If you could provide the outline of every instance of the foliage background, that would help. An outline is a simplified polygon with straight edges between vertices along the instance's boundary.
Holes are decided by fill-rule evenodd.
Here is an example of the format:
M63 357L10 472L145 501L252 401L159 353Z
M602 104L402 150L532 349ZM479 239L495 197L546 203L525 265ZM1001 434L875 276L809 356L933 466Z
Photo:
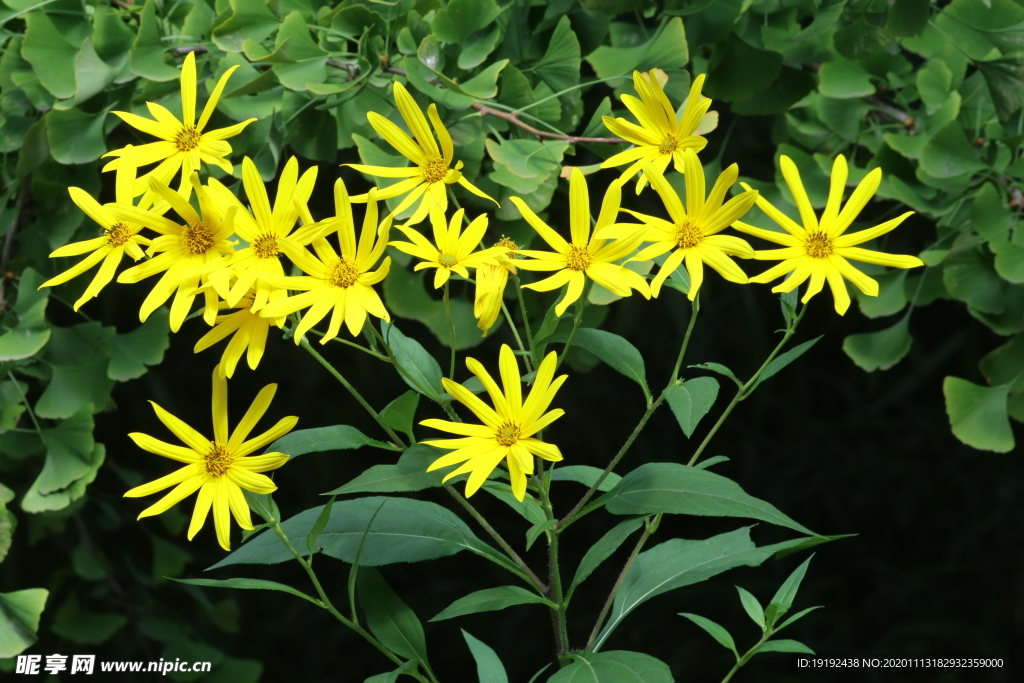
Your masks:
M84 282L36 294L34 286L59 270L45 257L52 248L95 231L65 194L68 184L108 197L112 183L99 173L101 153L139 140L108 111L139 109L145 99L173 104L182 47L203 45L199 87L239 63L214 124L260 116L233 144L235 162L250 154L266 177L291 153L320 166L319 198L339 172L353 189L369 185L339 162L389 163L365 119L366 110L389 111L387 68L404 70L420 100L443 104L471 178L503 202L493 234L527 235L506 197L520 193L557 223L568 212L560 165L591 166L618 147L540 140L496 117L480 117L470 104L526 110L523 119L543 130L601 136L600 116L615 108L625 79L566 89L656 66L669 73L669 94L678 105L692 74L705 72L720 120L701 159L740 164L741 174L778 205L786 195L774 170L779 152L797 161L816 205L822 204L831 157L844 152L856 170L882 166L886 178L868 217L880 222L908 205L919 213L884 244L886 250L923 254L928 270L882 274L882 295L839 319L820 295L801 332L827 335L812 351L741 406L712 449L731 458L720 471L817 531L860 534L819 549L800 595L801 604L827 606L793 627L792 636L823 654L1005 657L1024 639L1024 579L1019 504L1024 486L1019 458L971 449L1012 450L1011 423L1024 414L1024 232L1016 228L1023 195L1024 4L1009 0L822 2L791 0L493 2L484 0L321 3L309 0L126 3L6 0L0 7L0 144L3 150L4 315L0 320L0 549L0 593L45 586L49 593L33 652L96 653L99 659L211 659L219 664L208 680L361 680L386 668L378 656L304 604L275 594L240 595L174 584L165 576L196 576L222 556L206 533L186 544L183 513L137 523L123 490L164 470L130 444L126 432L161 433L145 401L152 398L194 425L206 424L211 356L190 353L203 328L193 321L171 341L160 318L140 328L135 314L144 289L117 286L75 314L69 308ZM789 558L680 591L644 606L609 646L646 651L670 664L678 680L714 680L728 668L728 656L676 612L695 611L754 641L731 584L740 584L765 601L798 561ZM641 413L634 385L574 351L572 377L560 398L568 413L552 433L573 464L604 465ZM717 279L707 285L691 362L720 361L743 375L768 353L781 316L768 288L723 286ZM525 607L432 625L430 657L443 680L461 680L468 657L459 626L496 648L514 680L528 680L550 650L545 618ZM257 374L242 368L231 385L235 407L267 381L281 382L280 405L294 406L304 428L346 422L374 435L374 427L310 360L285 343L272 343ZM613 303L586 321L627 337L643 352L651 378L667 375L688 313L683 295L671 291L657 301ZM415 568L385 567L385 577L424 619L492 576L461 555ZM287 516L380 460L378 453L364 450L308 456L280 473L278 501ZM389 310L438 357L445 356L433 294L389 278L384 294ZM388 367L362 364L354 352L332 344L331 355L374 405L384 405L404 388ZM631 463L688 457L692 449L667 411L659 412L637 442ZM666 519L658 535L702 538L727 529L725 520ZM573 608L595 614L619 567L614 561L601 568ZM806 680L785 655L767 655L752 662L759 680ZM564 537L570 567L603 530L589 522ZM492 499L478 504L508 537L521 538L521 522ZM282 564L249 574L301 585L300 570ZM19 389L43 422L45 438L11 428L32 428ZM340 589L348 569L327 559L320 569ZM553 493L565 508L582 492L568 481ZM569 626L574 642L584 639L590 623ZM969 672L949 672L944 680L985 680ZM478 342L468 320L459 346ZM990 680L1012 680L1010 667ZM543 562L539 546L526 559Z

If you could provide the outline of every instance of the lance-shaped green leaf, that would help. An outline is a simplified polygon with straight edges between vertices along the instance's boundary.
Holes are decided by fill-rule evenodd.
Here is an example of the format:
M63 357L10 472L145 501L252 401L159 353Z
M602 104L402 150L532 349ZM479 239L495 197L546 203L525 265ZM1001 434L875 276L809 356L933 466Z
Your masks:
M533 592L519 586L504 586L495 588L477 591L455 601L441 612L430 620L431 622L444 620L469 614L501 610L510 606L525 604L542 604L552 608L556 608L555 604Z
M769 503L748 495L736 482L715 473L675 463L648 463L626 474L616 487L602 497L608 511L614 514L641 515L661 513L712 516L745 517L765 521L813 536L818 535L789 518Z
M553 481L573 481L589 487L595 484L603 471L595 467L582 465L570 465L556 467L550 476ZM609 471L597 490L604 492L609 491L621 480L621 476Z
M603 535L585 554L578 567L569 588L571 592L588 577L624 543L626 539L642 526L644 518L638 517L621 522Z
M650 395L646 380L645 364L642 356L633 344L619 335L594 328L579 328L573 338L573 344L593 354L615 370L639 384L646 395ZM548 338L544 343L565 343L569 337L569 333L559 333Z
M616 627L639 605L660 594L702 581L737 566L757 566L777 552L804 543L802 538L757 548L749 536L749 528L742 528L702 541L672 539L640 554L622 583L607 623L596 641L596 646L600 647Z
M420 396L414 391L407 391L387 405L379 414L382 424L407 435L414 442L413 423Z
M467 632L463 628L462 633L476 663L479 683L508 683L507 673L500 659L493 649Z
M326 493L326 495L342 495L355 493L408 492L417 491L441 485L444 473L439 471L427 472L426 468L442 455L444 451L422 444L417 444L404 451L396 464L388 464L374 465L352 480L341 486Z
M347 425L334 425L334 426L315 428L294 431L274 441L265 452L278 452L287 454L293 458L309 453L339 450L357 449L365 445L369 445L390 450L395 450L392 446L368 437L357 429Z
M814 651L798 641L784 639L779 640L768 641L759 646L756 652L757 654L769 652L792 653L797 653L815 655Z
M807 568L813 556L813 554L795 570L790 575L780 587L765 610L764 615L768 626L773 627L780 617L787 613L792 606L801 582L805 576Z
M352 564L362 545L360 560L361 566L379 566L400 562L415 562L444 557L466 550L489 559L521 576L520 570L499 552L476 537L464 522L451 511L435 503L403 498L366 497L335 502L328 521L316 542L326 555ZM254 537L212 567L216 568L238 564L274 564L291 560L294 556L269 529ZM293 547L302 548L309 533L322 511L322 505L298 514L283 522L283 530Z
M750 618L763 630L766 624L764 610L757 599L748 591L739 586L736 586L743 607Z
M287 593L304 599L319 606L319 601L293 587L277 582L267 580L246 578L234 578L222 580L208 579L180 579L167 577L176 582L185 584L206 587L263 590L272 590Z
M756 387L782 370L809 350L821 339L823 335L816 338L800 344L776 357L764 370L751 390Z
M668 666L663 662L649 655L637 652L623 651L611 651L595 653L582 651L569 653L574 662L563 668L548 679L548 683L673 683L674 679Z
M679 615L688 619L700 627L710 635L720 644L727 649L733 652L738 658L739 656L736 650L735 643L732 637L725 628L710 619L691 613L679 613Z
M382 336L393 352L395 360L402 368L397 368L402 377L410 387L436 401L444 392L441 381L443 374L439 364L419 342L403 334L394 324L381 322Z
M369 629L383 645L395 653L406 658L415 659L427 664L427 651L423 627L418 617L393 590L376 570L365 568L360 570L359 592L360 601L366 613L366 622Z

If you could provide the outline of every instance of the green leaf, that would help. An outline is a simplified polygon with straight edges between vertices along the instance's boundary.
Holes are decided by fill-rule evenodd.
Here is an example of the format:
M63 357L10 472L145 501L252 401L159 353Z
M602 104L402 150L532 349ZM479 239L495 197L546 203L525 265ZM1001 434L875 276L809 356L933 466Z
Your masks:
M745 517L764 521L814 536L818 535L792 520L768 503L746 494L738 484L727 478L709 471L674 463L647 463L626 474L616 487L603 497L609 513L627 515L644 515L660 513L712 516Z
M929 113L932 113L947 101L952 88L952 72L943 60L931 59L916 73L916 84L922 100L928 108Z
M42 588L35 588L0 594L0 657L8 658L17 655L36 642L40 617L49 594L47 590Z
M943 265L942 274L943 282L949 295L956 299L967 303L970 308L983 313L999 314L1004 311L1007 301L1003 294L1003 286L989 258L979 249L968 249L947 258Z
M823 335L800 344L776 357L764 370L754 385L752 389L756 387L782 370L805 353L819 341Z
M355 428L347 425L334 425L336 426L306 429L291 432L273 442L265 452L278 452L286 454L294 458L308 453L340 450L357 449L365 445L370 445L382 448L393 450L391 446L368 437Z
M579 42L575 34L572 30L570 21L567 16L563 16L557 24L545 53L541 59L531 70L552 89L556 94L580 84L581 51Z
M671 77L665 89L669 95L678 99L684 99L688 92L688 83L685 79L683 68L690 61L685 31L681 17L672 17L655 36L640 45L629 47L610 47L602 44L585 58L592 66L598 78L606 78L657 68L663 69Z
M876 318L892 315L904 309L907 303L906 281L909 271L903 270L894 270L874 276L880 286L878 296L868 296L858 291L858 303L862 314L869 318Z
M979 362L979 367L990 385L1010 384L1010 393L1018 393L1024 391L1024 335L1016 335L1004 344L985 355Z
M710 619L691 613L679 613L679 616L685 617L700 627L715 639L718 643L738 656L733 638L726 629Z
M815 607L808 608L792 616L774 629L776 633L780 631L807 614L813 611L821 608L821 606L813 606Z
M306 538L306 545L309 555L313 555L316 550L316 541L326 525L330 517L331 510L336 500L336 496L332 496L321 512Z
M279 49L287 45L287 51L292 63L276 63L273 68L281 84L294 91L307 91L307 83L323 83L327 77L326 63L329 56L310 36L310 30L305 19L299 11L293 11L285 17L275 39L275 47Z
M462 43L457 63L460 69L469 70L481 65L497 46L501 39L503 33L497 25L486 31L481 30L472 34Z
M107 370L107 377L112 380L125 381L138 378L145 374L148 366L156 365L162 362L165 352L169 346L169 329L168 322L169 314L167 308L161 306L145 322L135 329L125 334L118 334L111 329L108 336L111 352Z
M413 391L407 391L386 406L379 414L382 424L408 435L411 440L416 441L413 432L413 423L420 395Z
M423 627L417 616L401 599L386 582L377 570L366 568L360 568L360 601L366 613L367 626L383 645L400 656L417 659L425 664L428 662Z
M930 0L894 0L889 9L885 27L892 35L900 37L918 36L923 33L927 25L930 14Z
M609 620L596 641L597 646L601 646L613 630L639 605L665 592L697 583L737 566L758 566L777 552L803 543L805 539L797 539L767 546L756 547L749 537L749 528L742 528L701 541L672 539L639 554L617 593Z
M507 187L521 194L528 194L537 190L547 179L557 176L561 169L563 156L568 147L568 143L560 141L541 141L526 139L508 139L497 143L489 138L485 142L487 153L494 162L494 171L488 175L494 182Z
M600 329L586 327L578 329L573 339L573 344L593 354L615 370L639 384L646 395L650 395L647 385L643 358L635 346L623 337ZM570 333L560 333L551 336L543 343L566 343Z
M575 481L588 487L593 486L601 475L603 470L590 466L561 466L554 469L551 476L553 481ZM609 491L621 480L621 476L610 471L597 489L601 491Z
M494 650L462 629L461 631L472 654L476 663L479 683L508 683L507 673L500 659Z
M981 238L987 241L1003 238L1008 234L1015 220L1010 210L1005 206L999 193L992 182L986 182L977 193L971 205L971 224Z
M797 653L814 655L816 653L805 645L797 641L784 639L768 641L758 647L756 654L768 652Z
M1016 53L997 59L977 62L976 64L987 84L998 118L1004 122L1009 121L1024 105L1024 54Z
M167 45L162 41L159 26L159 19L156 14L156 8L157 0L147 0L139 16L139 30L129 55L129 67L133 73L149 80L161 82L180 79L180 70L164 61L167 56Z
M40 436L47 449L45 464L33 487L45 494L60 490L86 475L90 471L95 442L93 436L94 423L91 412L86 408L52 428L41 430Z
M44 298L36 302L26 313L21 316L17 325L0 336L0 361L20 360L34 356L46 345L51 336L51 330L45 319L45 311L48 299Z
M69 42L56 27L46 12L31 12L24 16L25 26L25 34L20 53L31 65L41 84L58 99L65 99L73 97L76 91L75 72L75 61L79 51L79 47Z
M222 580L206 579L179 579L171 577L167 577L176 582L190 585L207 587L264 590L272 590L287 593L304 599L315 604L319 605L319 601L304 593L288 585L268 580L244 578L234 578Z
M585 580L625 542L627 538L642 526L643 518L638 517L621 522L604 534L585 554L578 567L570 585L570 592Z
M996 272L1002 279L1014 284L1024 283L1024 245L1006 241L1004 242L989 242L989 248L995 255L994 268Z
M75 103L79 104L104 91L116 78L119 72L106 64L98 55L91 39L87 38L82 45L74 63L76 87Z
M710 410L719 392L719 384L715 379L706 376L687 381L680 385L668 387L663 393L679 425L687 438L691 437L699 422Z
M97 644L107 641L119 630L128 623L128 619L122 614L98 613L83 608L73 596L61 605L54 614L51 628L54 634L80 644Z
M573 663L563 668L548 679L548 683L673 683L674 679L668 666L656 658L643 653L613 650L599 653L592 653L583 651L570 653Z
M833 43L838 53L851 60L862 60L868 58L878 52L887 48L893 44L894 39L879 27L868 21L862 16L835 32L833 36Z
M701 461L693 466L698 469L705 469L721 462L726 462L731 459L723 455L718 455Z
M812 20L809 25L786 40L791 43L801 43L815 39L827 33L836 23L842 15L846 4L845 0L838 0L822 6L812 14Z
M439 364L418 341L406 336L393 324L381 321L383 339L390 346L395 358L401 369L397 368L403 379L413 389L437 402L444 392L441 379L443 375Z
M104 136L104 123L109 109L105 109L93 114L83 112L77 108L62 110L53 109L45 116L48 144L54 159L63 164L85 164L96 160L107 151Z
M728 38L714 46L711 60L708 66L708 80L705 87L708 96L730 102L751 100L767 89L780 73L783 58L781 54L757 49L744 41L733 33Z
M735 586L737 590L745 611L755 623L764 631L765 626L765 617L764 610L757 599L748 591L739 586Z
M334 504L329 521L320 535L318 544L328 556L352 563L361 545L360 565L365 566L379 566L400 562L415 562L449 556L464 550L480 555L518 572L516 568L497 551L476 537L460 518L442 506L430 502L401 498L365 497L360 499L339 501ZM217 568L237 564L273 564L290 561L294 558L277 536L268 530L254 537L211 568ZM293 546L301 547L324 507L320 506L304 511L283 522L283 529ZM371 517L374 525L367 532Z
M869 73L863 69L859 62L845 59L839 59L822 64L819 73L819 90L824 96L840 99L847 99L864 97L875 94L875 87L871 81Z
M397 464L384 464L374 465L352 480L342 486L330 491L326 495L340 495L369 492L411 492L442 485L443 472L426 472L427 467L440 457L444 452L429 446L417 443L402 453Z
M792 605L813 555L794 570L774 595L765 612L769 627L773 626L781 616L788 612Z
M921 157L921 167L927 174L936 178L950 178L982 170L988 167L978 159L976 150L971 145L961 125L956 121L951 121L936 132L924 147Z
M855 363L865 371L886 370L892 367L905 357L912 345L912 338L908 331L909 317L904 315L900 320L890 327L879 331L850 335L845 338L842 346L843 350Z
M474 32L486 27L494 21L501 12L501 8L492 0L451 0L437 12L431 24L432 33L440 40L449 44L461 44Z
M79 465L68 460L51 460L54 449L48 451L47 461L42 472L22 498L21 505L26 512L34 513L61 510L83 496L88 485L93 482L105 458L105 449L103 444L95 444L88 458L85 471L81 476L64 486L48 488L46 487L64 478ZM51 467L51 462L58 463Z
M10 550L13 540L13 533L17 525L17 520L13 513L6 506L7 501L0 497L0 563L2 563Z
M555 609L555 604L548 600L524 588L517 586L505 586L477 591L455 601L441 612L429 621L434 622L470 614L501 610L507 607L522 604L542 604Z
M1011 451L1014 447L1014 439L1007 414L1007 398L1010 385L1004 384L993 387L983 387L960 378L948 376L943 381L943 392L953 434L963 443L977 449L1003 453Z
M280 21L268 5L258 0L230 0L231 15L228 19L213 29L211 36L216 45L227 52L242 52L242 43L248 39L259 42L266 38L280 25Z
M743 384L729 368L719 363L708 362L708 363L697 364L688 366L689 368L693 368L711 371L729 378L740 388Z

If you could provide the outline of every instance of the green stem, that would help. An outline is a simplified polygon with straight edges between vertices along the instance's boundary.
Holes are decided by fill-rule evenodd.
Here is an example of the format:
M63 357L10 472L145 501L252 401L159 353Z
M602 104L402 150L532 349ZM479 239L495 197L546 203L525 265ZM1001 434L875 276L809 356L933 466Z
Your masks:
M691 315L680 350L673 369L670 379L670 385L679 384L679 373L688 345L700 308L700 297L699 290L692 304Z
M558 656L563 667L566 663L563 658L569 651L569 643L567 631L566 610L559 566L559 534L555 532L547 533L549 545L549 596L558 608L552 608L552 619ZM547 485L542 480L538 480L538 487L542 504L547 520L555 520Z
M23 404L30 417L35 429L35 432L41 434L42 430L36 416L29 403L26 396L22 391L20 386L13 373L9 371L8 375L20 397Z
M387 433L389 437L395 445L402 449L407 447L404 442L390 427L383 423L379 415L350 383L325 359L310 345L307 339L304 336L299 344L309 353L343 385L349 392L382 428Z
M451 485L445 483L444 487L455 500L461 505L501 548L506 554L519 568L543 596L548 595L548 588L503 538L464 496L460 495Z
M527 369L528 373L533 371L531 354L526 356L527 352L516 326L503 300L501 306L504 316L507 321L517 343L519 349L523 356Z
M589 278L586 282L583 292L576 303L576 310L574 316L573 327L558 359L556 367L557 372L567 356L581 322L582 316L590 290L590 282Z
M535 345L527 312L525 301L523 296L521 284L517 274L512 274L517 294L524 327L531 356L534 363L539 363L539 359L537 358Z
M407 379L418 392L424 395L430 396L433 392L429 391L428 387L424 387L414 376L412 376L396 358L392 349L388 343L372 325L368 325L363 329L369 329L376 338L382 345L389 361L398 371L400 375Z
M399 666L405 665L404 661L381 643L372 635L361 627L345 617L334 607L322 586L312 567L300 553L293 546L281 527L280 520L271 520L270 526L285 546L307 573L319 597L321 605L340 622L357 633L394 663ZM422 676L417 677L422 681Z
M739 402L748 397L754 390L760 377L768 366L772 362L796 331L797 327L807 310L806 304L787 328L782 339L753 376L739 388L736 394L695 452L688 463L688 466L694 466L708 444Z
M577 514L590 499L628 450L640 433L652 415L665 399L663 394L650 403L647 409L634 429L618 452L594 483L570 511L554 528L556 532L560 532L573 522Z
M626 562L605 602L592 630L585 650L595 652L595 646L599 648L600 644L595 643L605 619L624 580L634 562L649 538L658 529L663 513L658 513L651 522L650 517L645 522L645 530Z
M449 290L450 281L446 280L444 284L443 293L443 298L446 316L449 325L450 337L450 345L451 349L450 356L450 371L448 377L454 381L454 376L456 356L456 337L455 326L450 307Z
M756 653L757 649L769 639L772 634L772 631L767 631L757 643L741 657L737 659L735 664L722 681L722 683L728 683L739 669L747 663L752 656Z

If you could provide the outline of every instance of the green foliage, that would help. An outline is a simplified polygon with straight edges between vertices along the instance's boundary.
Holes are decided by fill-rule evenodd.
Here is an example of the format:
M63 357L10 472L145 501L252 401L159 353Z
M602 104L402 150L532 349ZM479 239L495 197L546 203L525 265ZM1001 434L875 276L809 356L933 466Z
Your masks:
M548 679L549 683L670 683L674 680L667 665L653 657L642 653L625 651L609 651L600 653L578 652L572 653L573 662Z
M429 621L440 621L464 615L505 609L510 606L525 604L542 604L553 608L557 607L548 600L518 586L505 586L477 591L455 601Z

